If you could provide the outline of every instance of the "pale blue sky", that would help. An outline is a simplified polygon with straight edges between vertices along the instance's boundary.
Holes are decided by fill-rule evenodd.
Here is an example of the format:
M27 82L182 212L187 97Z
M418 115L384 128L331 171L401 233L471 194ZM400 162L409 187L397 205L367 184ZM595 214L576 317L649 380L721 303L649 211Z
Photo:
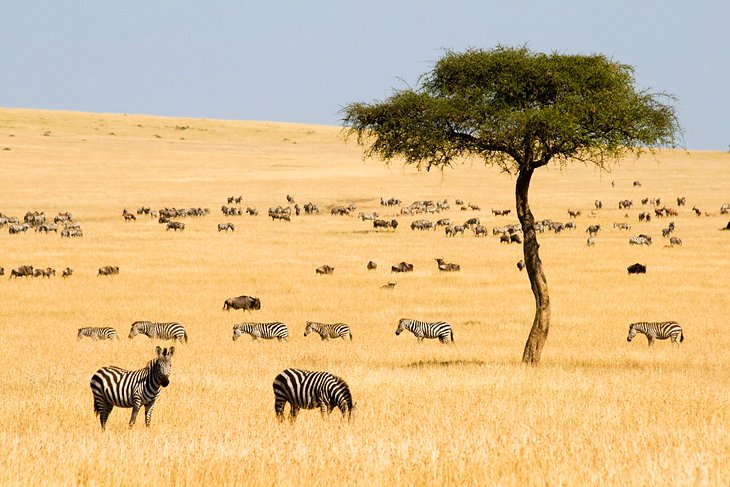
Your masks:
M574 53L601 53L634 67L638 88L670 92L679 98L677 106L688 149L728 150L730 143L730 0L504 1L358 1L193 1L185 0L67 1L1 0L0 5L0 106L247 120L262 120L340 125L342 107L352 102L382 100L395 89L416 83L420 74L427 72L446 49L485 48L527 45L532 51Z

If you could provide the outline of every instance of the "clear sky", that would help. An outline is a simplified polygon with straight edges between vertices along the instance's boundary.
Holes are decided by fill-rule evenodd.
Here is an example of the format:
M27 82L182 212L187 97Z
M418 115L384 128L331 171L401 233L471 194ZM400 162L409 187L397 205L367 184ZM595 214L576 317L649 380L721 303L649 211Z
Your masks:
M369 102L386 98L394 89L413 85L447 49L459 51L470 47L490 49L498 45L527 46L534 51L579 54L602 53L619 62L634 66L637 88L670 92L678 97L677 106L688 149L728 150L730 143L730 0L578 0L574 1L468 0L375 0L288 0L146 0L106 1L76 0L2 0L0 7L0 107L39 108L209 118L277 121L340 125L342 107L356 101Z

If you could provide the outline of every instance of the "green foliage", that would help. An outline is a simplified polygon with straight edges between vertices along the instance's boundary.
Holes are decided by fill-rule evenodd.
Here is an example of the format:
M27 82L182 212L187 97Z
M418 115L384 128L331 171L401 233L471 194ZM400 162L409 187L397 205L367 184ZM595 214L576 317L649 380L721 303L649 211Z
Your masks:
M371 104L355 103L345 107L344 124L366 150L366 156L378 156L388 162L397 157L421 168L443 167L466 155L474 155L509 172L542 166L553 160L563 163L573 160L595 163L601 167L629 152L637 152L659 146L674 146L681 132L673 106L661 102L674 99L668 94L634 90L633 68L612 61L601 55L573 55L532 53L526 48L498 47L490 51L471 50L461 53L449 52L437 62L432 71L422 77L418 88L398 91L384 101Z

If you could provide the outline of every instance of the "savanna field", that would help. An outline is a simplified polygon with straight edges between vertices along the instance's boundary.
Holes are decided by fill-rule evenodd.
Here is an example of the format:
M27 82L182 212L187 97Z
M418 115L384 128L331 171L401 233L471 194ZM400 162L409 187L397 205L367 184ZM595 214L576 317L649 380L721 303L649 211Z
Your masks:
M719 208L730 201L730 153L666 151L620 162L608 174L580 164L540 169L534 176L529 198L536 220L575 221L578 229L538 234L552 302L552 325L539 367L525 367L520 360L535 308L526 273L517 270L522 245L500 243L491 228L517 222L514 212L514 177L471 160L443 172L427 173L361 158L361 149L337 127L0 109L0 213L21 219L29 211L43 211L48 218L69 210L84 231L80 239L32 231L16 234L0 227L0 347L0 485L728 485L730 481L730 292L730 231L720 231L730 220ZM133 430L128 428L130 409L114 408L104 433L94 414L89 380L102 365L141 369L167 342L127 336L132 321L178 321L186 326L190 342L177 344L169 387L162 390L147 430L141 413ZM317 410L301 411L295 424L276 422L272 381L286 367L328 371L347 380L357 405L350 423L336 410L324 421ZM669 320L681 322L685 339L679 348L661 340L650 349L643 334L626 342L629 322ZM121 213L143 207L210 208L210 215L182 218L186 230L174 232L144 214L127 223ZM450 322L456 341L449 345L394 333L400 318ZM412 220L450 218L457 224L478 216L491 235L479 239L470 231L449 239L442 230L411 231ZM289 342L232 338L232 325L246 321L287 323ZM317 335L303 336L306 320L349 323L354 341L321 341ZM405 206L416 200L447 200L452 208L442 213L400 216L400 207L381 207L380 198L400 198ZM321 213L272 222L266 209L287 204L287 194L299 204L317 203ZM113 326L121 337L117 342L77 340L78 327ZM222 310L224 299L240 295L260 297L259 311ZM57 270L54 277L8 278L12 269L25 264ZM397 230L382 230L356 217L361 210L399 221ZM679 215L660 219L642 198L658 198ZM258 208L259 215L223 216L222 205ZM672 220L683 245L671 247L661 232ZM439 273L436 257L461 265L459 273ZM351 216L331 216L331 206L357 204ZM628 245L630 235L651 235L652 246ZM403 260L414 265L413 273L392 274L389 269ZM601 224L594 247L586 246L587 226ZM647 265L646 275L628 275L626 267L636 262ZM119 266L119 275L97 276L102 266ZM235 232L218 232L218 223L234 222ZM324 263L335 268L333 275L314 274ZM461 211L455 199L482 209ZM227 205L227 197L242 195L242 204ZM493 216L491 209L509 209L511 216ZM642 210L653 213L649 223L637 219ZM623 199L633 200L632 209L617 209ZM65 266L75 270L71 278L60 277ZM630 231L612 228L622 222L632 225ZM573 220L567 209L582 211Z

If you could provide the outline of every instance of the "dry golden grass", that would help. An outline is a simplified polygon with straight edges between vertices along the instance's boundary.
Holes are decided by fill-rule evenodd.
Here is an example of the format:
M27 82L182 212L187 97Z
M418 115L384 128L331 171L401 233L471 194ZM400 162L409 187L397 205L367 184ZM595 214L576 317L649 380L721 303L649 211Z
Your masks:
M730 477L729 300L730 232L717 231L729 221L718 208L730 200L730 154L668 152L622 163L606 175L584 166L544 170L534 178L530 201L537 218L568 221L567 208L584 210L576 231L539 236L553 304L553 324L540 368L526 368L519 362L534 310L527 277L514 268L522 248L468 235L447 240L441 232L412 232L408 224L417 217L400 217L397 231L372 231L371 223L328 215L330 205L354 202L364 211L396 212L379 208L380 195L404 200L458 198L481 205L480 213L452 211L439 215L460 221L478 215L488 227L517 221L514 217L492 217L490 208L513 208L513 179L474 161L439 175L361 160L360 150L334 127L1 109L0 126L1 212L22 218L26 211L73 212L81 223L85 237L73 240L30 232L16 236L0 231L1 263L7 274L0 282L0 450L0 484L105 485L333 485L726 485ZM149 431L140 422L128 431L129 410L115 409L103 434L92 408L89 378L101 365L141 368L153 355L155 341L125 338L132 320L181 321L187 327L191 342L177 346L171 385L161 393ZM358 405L353 422L342 422L337 411L325 422L316 411L304 411L294 425L276 423L271 385L275 375L287 366L327 370L347 379ZM659 197L675 208L675 196L687 196L688 206L674 219L683 247L667 249L659 231L668 220L638 224L641 197ZM188 229L174 234L146 217L125 224L120 213L142 206L210 207L211 216L184 219ZM686 339L679 350L662 340L650 351L643 336L628 344L625 339L630 321L668 319L682 322ZM457 340L451 347L394 333L399 317L450 321ZM231 341L232 324L249 320L286 322L292 334L289 343ZM266 208L286 203L286 194L321 205L323 213L275 223L266 217ZM303 337L305 320L349 322L355 341L322 342L315 336ZM76 341L77 327L114 325L122 338L118 343ZM250 315L221 311L223 299L241 294L260 296L263 309ZM227 196L240 194L261 216L223 217L219 210ZM7 279L11 268L24 264L57 269L53 279ZM655 244L647 249L628 246L628 236L640 233L652 234ZM434 257L461 264L460 274L438 274ZM593 249L585 246L586 226L599 222L603 228ZM404 260L415 264L412 275L390 275L390 266ZM626 266L638 261L649 265L646 276L627 276ZM119 276L96 277L98 267L118 264ZM313 270L324 263L335 267L334 276L316 276ZM632 198L639 208L620 212L617 201ZM217 223L235 222L235 233L217 233ZM612 222L631 222L631 233L611 229ZM595 217L588 216L596 198L606 205ZM715 215L696 217L689 208L694 205ZM76 270L70 279L59 277L66 265ZM399 283L391 292L379 288L391 279ZM376 272L364 269L369 259L380 264Z

